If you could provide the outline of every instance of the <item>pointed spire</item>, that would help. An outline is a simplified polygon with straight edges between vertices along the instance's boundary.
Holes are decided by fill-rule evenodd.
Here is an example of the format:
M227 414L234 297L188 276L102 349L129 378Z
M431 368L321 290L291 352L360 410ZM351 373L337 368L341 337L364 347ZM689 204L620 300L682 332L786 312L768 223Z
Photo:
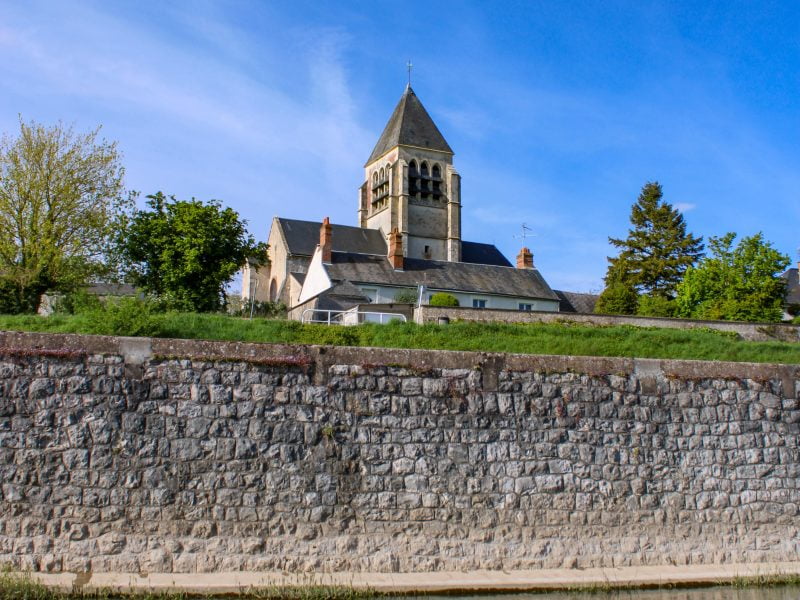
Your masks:
M366 164L375 160L397 145L414 146L453 154L452 150L409 84L393 112Z

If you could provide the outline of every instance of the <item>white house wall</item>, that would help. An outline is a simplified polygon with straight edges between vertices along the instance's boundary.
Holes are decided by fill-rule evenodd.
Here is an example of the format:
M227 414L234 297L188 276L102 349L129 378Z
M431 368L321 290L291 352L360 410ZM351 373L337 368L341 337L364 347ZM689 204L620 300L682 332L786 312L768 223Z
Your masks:
M298 303L301 304L330 288L332 283L322 262L321 249L317 247L310 263L303 286Z

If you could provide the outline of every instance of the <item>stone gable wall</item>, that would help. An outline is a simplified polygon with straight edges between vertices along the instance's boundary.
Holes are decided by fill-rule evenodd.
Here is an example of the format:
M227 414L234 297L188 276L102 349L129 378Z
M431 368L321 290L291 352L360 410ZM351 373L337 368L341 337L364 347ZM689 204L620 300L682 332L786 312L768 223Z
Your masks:
M32 570L92 572L301 571L421 571L778 561L797 560L800 539L799 367L793 366L266 345L166 340L0 333L0 562Z

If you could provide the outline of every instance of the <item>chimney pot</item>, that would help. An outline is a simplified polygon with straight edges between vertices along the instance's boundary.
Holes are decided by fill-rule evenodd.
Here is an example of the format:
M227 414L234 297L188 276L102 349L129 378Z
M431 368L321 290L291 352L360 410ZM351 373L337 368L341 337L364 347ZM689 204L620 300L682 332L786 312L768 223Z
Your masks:
M516 265L518 269L534 269L533 256L529 248L523 247L520 251L517 257L517 265Z
M328 217L324 217L320 231L320 239L319 244L321 251L323 263L332 263L332 227Z

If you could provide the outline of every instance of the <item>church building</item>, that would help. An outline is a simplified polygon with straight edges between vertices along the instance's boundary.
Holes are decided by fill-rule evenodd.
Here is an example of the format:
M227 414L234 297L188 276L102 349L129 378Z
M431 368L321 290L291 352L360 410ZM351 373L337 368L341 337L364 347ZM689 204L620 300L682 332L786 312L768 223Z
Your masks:
M331 224L327 218L318 222L273 217L269 238L269 265L247 264L244 270L242 298L283 302L294 319L309 310L345 310L368 303L386 304L396 302L398 297L418 296L421 289L424 304L438 291L454 295L462 307L532 311L558 311L560 299L536 269L530 249L522 247L514 265L493 245L461 240L461 178L453 164L454 153L409 84L364 166L364 182L358 191L357 226Z

